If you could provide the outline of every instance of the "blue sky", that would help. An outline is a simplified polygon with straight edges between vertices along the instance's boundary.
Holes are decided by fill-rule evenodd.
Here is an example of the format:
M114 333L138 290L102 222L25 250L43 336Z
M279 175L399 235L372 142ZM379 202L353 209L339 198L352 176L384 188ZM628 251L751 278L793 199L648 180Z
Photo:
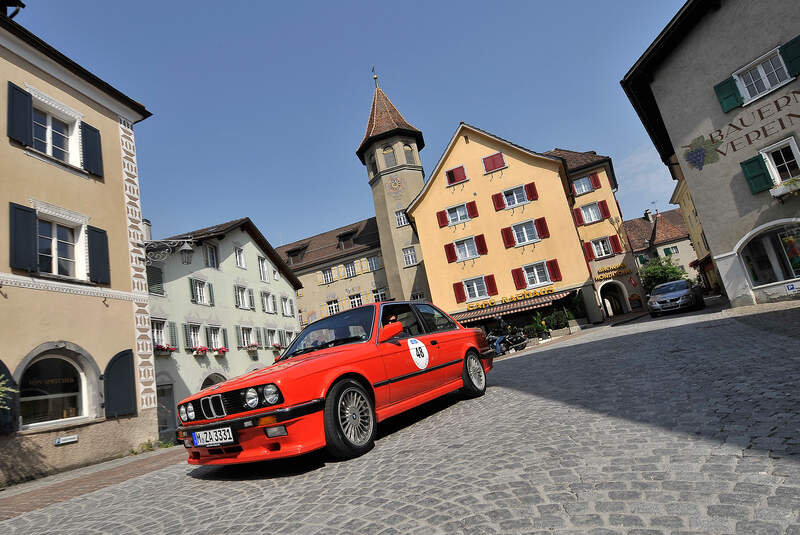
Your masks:
M556 147L595 151L612 157L619 184L618 197L626 220L640 215L645 208L671 209L668 200L674 185L618 82L682 4L681 0L592 2L588 1L448 2L129 2L30 0L15 20L100 77L148 107L154 115L136 127L143 211L153 224L153 237L162 237L248 215L276 246L374 215L366 173L355 154L365 128L374 87L369 70L374 63L383 88L409 122L423 131L427 146L420 154L426 171L432 170L460 120L467 122L540 152Z

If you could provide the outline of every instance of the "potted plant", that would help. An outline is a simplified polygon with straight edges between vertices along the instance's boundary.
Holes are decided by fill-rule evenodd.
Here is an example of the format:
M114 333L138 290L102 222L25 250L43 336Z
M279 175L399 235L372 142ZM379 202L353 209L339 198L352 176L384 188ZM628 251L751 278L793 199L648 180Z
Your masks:
M273 351L278 352L280 352L283 348L283 347L280 343L276 342L272 344L272 347Z
M221 346L223 347L217 347L212 350L215 356L221 357L225 355L229 350L227 347Z
M154 344L154 351L155 355L162 356L169 356L178 349L168 344Z
M249 352L253 352L257 351L258 347L259 347L257 343L251 343L247 345L246 344L245 349Z
M209 348L205 346L196 346L192 348L193 354L195 356L205 356L209 350Z

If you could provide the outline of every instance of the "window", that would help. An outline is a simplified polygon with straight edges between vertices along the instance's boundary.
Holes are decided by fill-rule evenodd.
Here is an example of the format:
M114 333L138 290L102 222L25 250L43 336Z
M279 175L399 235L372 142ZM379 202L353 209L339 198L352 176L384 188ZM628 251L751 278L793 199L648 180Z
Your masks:
M205 246L205 258L207 267L218 268L218 255L217 248L215 245L207 244Z
M208 347L212 349L218 348L222 346L220 339L220 327L211 326L207 328L207 339Z
M405 226L409 224L405 210L399 210L395 212L396 220L397 227L400 227Z
M668 247L665 247L663 251L665 256L670 256L673 254L677 254L678 252L678 247L676 246L672 246Z
M242 347L247 347L254 343L253 330L251 327L241 327L242 341Z
M418 304L416 306L417 310L422 317L423 322L429 332L437 332L449 330L454 330L458 328L456 324L440 311L431 305L427 304Z
M45 112L35 108L33 110L33 146L36 150L49 155L63 162L69 162L69 150L70 128L68 124Z
M367 260L369 267L370 271L374 271L380 268L379 259L380 258L376 255L377 256L372 256L367 258Z
M198 304L208 304L206 293L206 282L200 280L192 279L194 283L195 289L195 299Z
M403 327L403 334L410 336L416 336L424 333L423 332L416 315L409 304L390 304L382 307L381 316L381 325L385 325L392 322L400 322Z
M800 167L797 165L800 160L800 154L794 137L789 137L760 151L761 156L765 158L768 170L773 183L778 185L785 181L800 176Z
M382 149L384 161L387 168L396 166L396 159L395 155L394 150L391 146L387 146Z
M455 207L448 208L447 212L449 224L451 225L470 220L466 204L462 204Z
M421 292L412 292L410 298L413 301L420 300L424 300L425 298L425 294Z
M190 340L191 347L199 347L202 345L200 335L200 325L194 324L189 324L189 328Z
M279 342L277 338L276 331L277 330L271 329L267 329L267 340L264 342L269 346L271 346Z
M755 286L793 279L800 278L800 225L785 225L764 232L753 238L744 248L742 252L742 259L753 283Z
M274 281L275 280L279 280L279 273L277 269L273 269L272 272Z
M474 237L456 241L454 245L458 261L466 260L479 257Z
M354 246L353 237L353 232L348 232L350 233L340 235L338 236L339 240L338 247L343 250L350 248Z
M259 275L261 281L265 282L269 282L268 269L266 259L262 257L258 257L258 261Z
M416 163L414 157L414 153L413 149L409 144L408 146L407 144L403 146L405 157L406 164L413 165Z
M648 261L649 260L647 256L642 254L641 253L638 257L638 258L640 265L645 265Z
M37 224L38 232L38 267L40 272L56 274L76 278L75 260L76 232L73 228L45 220L39 219Z
M293 301L286 297L281 298L282 305L283 315L290 317L294 315L294 310Z
M460 166L449 170L448 169L445 173L447 180L448 185L453 185L467 180L466 172L463 166Z
M525 191L524 186L519 186L512 189L504 191L503 194L504 199L506 208L510 208L527 203L528 201Z
M746 103L762 95L783 84L789 77L781 56L776 49L735 73L733 76Z
M261 297L262 295L262 307L265 312L270 313L276 313L276 300L275 296L271 294L266 292L262 292Z
M502 153L498 153L485 157L482 159L485 171L485 173L490 173L501 169L507 167Z
M333 280L332 272L331 268L325 268L322 273L323 273L323 279L324 283L331 283Z
M327 306L328 315L332 315L338 313L339 311L339 304L337 300L331 300L326 302Z
M595 258L599 258L612 255L612 250L610 242L608 238L604 237L596 240L593 240L592 243L594 250Z
M148 292L157 295L163 295L165 294L163 282L163 272L161 268L154 266L146 266L146 273L148 284Z
M402 249L404 264L406 266L411 266L416 264L417 260L415 250L413 246L405 248Z
M488 297L488 291L483 277L479 277L471 279L463 281L468 300L474 300Z
M591 180L589 176L585 176L577 179L573 181L573 187L575 195L581 195L593 191Z
M375 159L374 156L370 155L368 161L368 167L370 175L371 176L375 175L378 172Z
M512 228L517 247L534 242L539 240L535 225L533 221L528 221L511 226Z
M523 267L528 287L539 286L551 283L548 273L545 262L538 262L540 263L531 264Z
M151 320L151 326L153 341L154 346L162 345L166 345L165 336L164 337L165 327L165 322L161 320Z
M386 290L385 288L382 288L378 289L372 290L373 297L373 301L378 302L385 301L387 297Z
M344 265L345 269L346 277L351 278L349 277L354 277L356 274L355 266L354 262L350 262Z
M247 309L251 308L251 304L248 299L249 295L248 289L242 286L237 285L235 288L236 307L242 309Z
M360 306L362 305L362 301L361 294L356 294L349 296L349 300L350 306L351 308L355 308Z
M583 206L580 208L584 223L585 224L593 223L602 219L601 212L597 202Z
M66 359L58 357L47 357L35 361L26 369L22 376L19 387L20 394L20 411L23 425L47 422L83 416L83 383L82 374L72 362Z
M244 268L246 269L245 258L245 254L243 249L235 246L234 250L236 262L237 267Z

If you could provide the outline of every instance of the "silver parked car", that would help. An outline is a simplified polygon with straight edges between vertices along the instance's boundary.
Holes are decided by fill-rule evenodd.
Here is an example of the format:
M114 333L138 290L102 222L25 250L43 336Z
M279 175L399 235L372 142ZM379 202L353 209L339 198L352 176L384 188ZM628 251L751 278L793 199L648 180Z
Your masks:
M692 309L696 310L704 308L705 304L702 293L702 287L698 285L692 286L690 282L686 280L679 280L661 284L653 288L647 302L648 309L651 317L655 317L664 312L673 311L683 309Z

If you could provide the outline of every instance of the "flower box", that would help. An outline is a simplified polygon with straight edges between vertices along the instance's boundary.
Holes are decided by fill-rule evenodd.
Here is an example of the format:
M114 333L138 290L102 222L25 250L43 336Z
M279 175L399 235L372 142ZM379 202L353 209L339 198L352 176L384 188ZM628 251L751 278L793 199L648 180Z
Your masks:
M782 183L774 187L769 190L771 195L776 198L779 198L790 193L800 190L800 177L783 181Z
M246 346L243 348L249 352L254 352L258 350L258 344L250 344Z
M154 344L154 354L157 356L170 356L173 352L177 350L177 348L172 346L159 344Z
M205 356L209 350L209 348L204 346L197 346L192 348L193 354L195 356Z
M230 350L226 347L217 347L219 348L214 348L211 350L215 356L221 357L226 355L225 354Z

